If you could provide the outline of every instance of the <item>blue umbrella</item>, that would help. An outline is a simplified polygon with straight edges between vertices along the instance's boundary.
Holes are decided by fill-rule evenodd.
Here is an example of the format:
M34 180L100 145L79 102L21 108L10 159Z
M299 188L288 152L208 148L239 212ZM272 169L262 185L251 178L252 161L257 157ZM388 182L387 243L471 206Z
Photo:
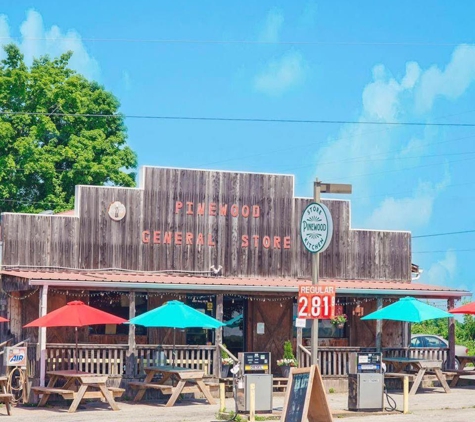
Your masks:
M173 345L173 366L175 366L175 343L176 329L195 328L216 329L224 326L225 324L179 301L170 301L161 306L131 319L128 323L148 327L174 328Z
M453 315L436 307L426 304L412 297L405 297L394 303L361 318L361 320L390 320L417 323L427 320L442 318L451 318Z
M225 322L225 325L228 327L238 327L243 318L243 314L240 314L235 317Z

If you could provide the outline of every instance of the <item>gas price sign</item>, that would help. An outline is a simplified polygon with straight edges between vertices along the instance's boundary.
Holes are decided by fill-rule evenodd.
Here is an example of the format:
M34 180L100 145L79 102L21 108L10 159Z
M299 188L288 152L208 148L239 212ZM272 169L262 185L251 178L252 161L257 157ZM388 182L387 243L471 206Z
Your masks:
M334 317L335 313L335 292L336 290L334 286L304 285L299 285L298 308L298 318L305 319L330 319Z

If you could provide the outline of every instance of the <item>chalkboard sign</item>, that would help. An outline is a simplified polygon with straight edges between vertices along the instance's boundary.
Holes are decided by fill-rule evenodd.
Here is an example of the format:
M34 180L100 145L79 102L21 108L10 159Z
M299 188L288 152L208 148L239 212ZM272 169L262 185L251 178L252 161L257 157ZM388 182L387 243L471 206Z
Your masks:
M306 368L293 368L290 373L281 420L283 422L332 422L332 417L325 394L323 383L318 367L316 365Z

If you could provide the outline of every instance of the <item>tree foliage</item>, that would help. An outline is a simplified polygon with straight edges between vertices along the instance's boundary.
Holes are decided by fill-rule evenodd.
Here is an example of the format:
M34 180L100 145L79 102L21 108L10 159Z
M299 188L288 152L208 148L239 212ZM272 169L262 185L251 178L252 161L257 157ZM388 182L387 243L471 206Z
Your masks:
M471 315L463 315L463 322L455 321L455 330L456 344L464 345L468 347L471 355L475 354L475 318ZM448 338L448 328L447 319L443 318L442 319L428 320L421 323L413 324L411 326L411 334L431 334L438 335L446 339Z
M71 51L54 59L45 56L35 60L29 69L25 64L24 59L17 45L11 44L4 47L7 55L0 65L0 211L35 212L46 210L62 211L73 208L75 184L134 186L135 173L126 171L135 169L137 165L136 155L126 144L126 131L123 118L118 112L119 101L96 82L91 82L68 67ZM111 117L68 116L69 114L115 115Z

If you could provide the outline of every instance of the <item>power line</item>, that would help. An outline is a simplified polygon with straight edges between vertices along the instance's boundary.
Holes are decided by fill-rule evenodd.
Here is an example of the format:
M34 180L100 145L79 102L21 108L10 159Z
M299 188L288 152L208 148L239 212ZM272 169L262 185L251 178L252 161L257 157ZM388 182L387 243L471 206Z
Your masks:
M458 234L474 233L475 232L475 228L474 230L468 230L453 232L440 233L430 234L426 235L412 236L413 239L418 238L424 238L431 237L442 236Z
M156 39L134 38L103 38L81 37L81 42L100 42L123 43L138 43L161 44L183 44L238 45L288 45L313 46L317 45L328 46L414 46L437 47L452 47L462 45L474 45L474 43L466 42L457 42L455 43L441 42L396 41L392 42L370 41L302 41L297 40L293 41L270 41L248 40L222 40L190 39ZM41 37L0 37L0 40L8 41L9 40L16 40L49 41L58 42L59 38ZM79 37L62 37L60 41L65 40L77 41Z
M420 254L437 253L456 252L464 252L475 251L474 247L469 249L450 249L442 250L424 251L419 251L411 252L414 254Z
M207 121L230 122L274 123L289 123L312 124L349 124L389 126L423 126L446 127L475 127L475 123L446 123L424 122L393 122L371 121L332 120L316 119L277 119L255 118L210 117L202 116L172 116L150 115L105 114L83 113L58 113L36 112L22 112L0 111L0 115L18 115L71 117L115 118L143 119L156 120L169 120L192 121Z

